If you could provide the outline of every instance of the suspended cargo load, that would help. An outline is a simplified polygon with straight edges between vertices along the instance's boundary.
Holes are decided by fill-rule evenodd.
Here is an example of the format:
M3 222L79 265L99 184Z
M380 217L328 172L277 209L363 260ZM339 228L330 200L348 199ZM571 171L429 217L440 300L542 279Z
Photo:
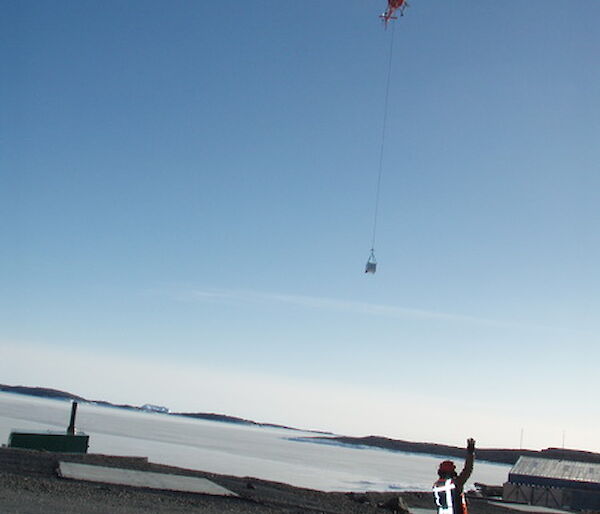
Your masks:
M373 274L376 272L377 264L373 249L371 249L371 252L365 267L365 273L369 273Z

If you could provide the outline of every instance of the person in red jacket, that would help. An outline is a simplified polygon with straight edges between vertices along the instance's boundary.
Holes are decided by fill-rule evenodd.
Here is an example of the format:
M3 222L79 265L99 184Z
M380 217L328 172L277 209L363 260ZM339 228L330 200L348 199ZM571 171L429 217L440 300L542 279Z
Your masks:
M460 474L457 474L454 462L448 460L441 463L438 470L439 479L434 483L433 490L434 497L438 510L438 514L468 514L467 506L464 494L464 487L473 470L475 445L475 440L471 438L467 440L467 455L463 469Z

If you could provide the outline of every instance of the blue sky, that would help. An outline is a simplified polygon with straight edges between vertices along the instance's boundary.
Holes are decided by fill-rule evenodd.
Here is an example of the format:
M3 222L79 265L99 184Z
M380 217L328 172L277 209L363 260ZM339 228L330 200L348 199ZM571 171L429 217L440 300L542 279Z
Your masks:
M559 446L564 431L567 445L600 451L600 438L588 428L600 422L600 414L590 411L591 391L596 390L600 331L599 142L600 130L600 5L597 1L413 2L394 30L394 53L376 247L379 269L374 277L362 274L370 247L389 45L393 30L384 30L376 16L385 8L384 0L278 2L106 1L31 2L9 0L0 6L0 175L0 342L4 349L1 369L3 383L51 386L117 402L162 403L179 410L206 410L351 434L369 434L457 443L472 435L486 445L518 445L521 428L530 447Z

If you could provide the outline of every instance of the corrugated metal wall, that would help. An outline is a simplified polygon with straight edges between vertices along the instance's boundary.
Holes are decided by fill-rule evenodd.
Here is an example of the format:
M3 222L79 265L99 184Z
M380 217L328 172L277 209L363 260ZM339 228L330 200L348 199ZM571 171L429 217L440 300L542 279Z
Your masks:
M509 479L503 488L503 500L553 508L564 508L578 510L600 510L600 465L579 462L527 457L521 457L509 473Z
M509 482L511 475L520 476L527 476L554 479L558 479L562 481L574 481L600 484L600 464L550 459L527 457L520 457L509 473Z

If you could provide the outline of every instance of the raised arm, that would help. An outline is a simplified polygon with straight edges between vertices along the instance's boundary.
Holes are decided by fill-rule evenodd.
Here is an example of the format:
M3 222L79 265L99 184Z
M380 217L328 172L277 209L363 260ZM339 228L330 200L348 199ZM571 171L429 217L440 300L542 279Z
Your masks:
M461 490L464 486L466 482L469 478L471 474L473 469L475 448L475 440L471 438L467 440L467 455L465 461L464 468L454 481L457 487Z

